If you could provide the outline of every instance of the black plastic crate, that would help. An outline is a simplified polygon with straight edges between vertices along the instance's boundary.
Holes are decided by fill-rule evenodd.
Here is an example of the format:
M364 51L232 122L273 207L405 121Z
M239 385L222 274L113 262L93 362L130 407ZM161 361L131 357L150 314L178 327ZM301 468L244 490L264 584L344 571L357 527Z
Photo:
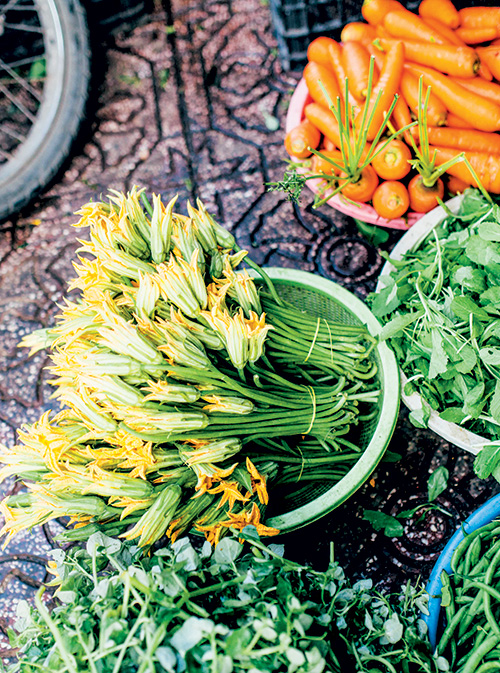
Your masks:
M270 8L281 61L285 70L299 70L305 65L308 45L314 38L325 35L339 40L341 30L346 23L363 20L361 13L362 0L347 0L335 2L331 0L270 0ZM454 4L458 8L476 5L486 5L495 6L500 3L486 0L457 0ZM401 3L410 10L415 11L420 4L420 0L409 0Z

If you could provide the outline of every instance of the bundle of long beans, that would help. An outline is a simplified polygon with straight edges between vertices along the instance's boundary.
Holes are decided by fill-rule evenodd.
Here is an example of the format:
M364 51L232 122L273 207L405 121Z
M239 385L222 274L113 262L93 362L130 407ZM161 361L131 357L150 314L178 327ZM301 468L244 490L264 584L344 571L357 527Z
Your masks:
M268 276L247 258L247 263L260 271L265 291L260 292L242 263L248 253L239 249L232 235L217 224L199 201L195 209L188 203L188 216L173 213L176 197L165 206L156 195L152 205L136 187L128 195L112 192L108 201L85 204L77 227L90 226L90 239L82 242L75 278L69 288L82 291L77 301L66 299L55 326L31 334L21 343L33 352L50 347L55 394L63 409L19 430L20 444L3 450L1 478L11 475L30 480L28 491L0 504L6 520L2 532L8 534L68 514L76 526L66 537L86 537L97 525L147 546L166 534L173 539L194 525L215 543L229 527L240 529L252 523L263 536L278 532L261 523L261 514L268 501L267 482L341 478L359 457L361 449L352 441L351 428L377 412L376 364L370 355L375 343L364 327L340 325L300 312L279 298Z
M443 571L441 577L443 586L442 605L445 626L437 646L436 653L447 658L450 666L449 670L455 673L483 673L500 669L500 521L496 520L481 527L465 537L454 552L451 563L452 576Z

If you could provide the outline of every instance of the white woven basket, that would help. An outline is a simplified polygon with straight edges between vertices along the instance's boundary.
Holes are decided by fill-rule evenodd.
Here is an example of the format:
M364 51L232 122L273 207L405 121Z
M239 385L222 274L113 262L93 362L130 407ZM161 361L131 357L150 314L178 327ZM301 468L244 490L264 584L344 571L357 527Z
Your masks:
M469 431L454 423L446 421L440 418L437 412L431 410L428 424L429 428L444 439L476 455L484 445L492 441ZM400 240L391 253L391 259L400 260L405 253L418 248L431 231L446 217L446 211L441 207L437 207L422 217ZM400 369L401 385L401 397L404 404L412 411L422 408L422 398L417 392L407 396L404 392L405 386L408 380L404 373ZM377 292L387 286L386 278L395 268L389 261L382 268L376 289ZM452 213L458 212L463 196L459 195L449 200L446 205Z

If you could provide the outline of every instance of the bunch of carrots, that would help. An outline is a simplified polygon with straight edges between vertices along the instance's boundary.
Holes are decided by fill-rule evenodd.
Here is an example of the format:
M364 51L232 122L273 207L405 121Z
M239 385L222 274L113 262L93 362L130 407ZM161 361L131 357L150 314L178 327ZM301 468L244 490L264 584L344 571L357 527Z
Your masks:
M315 39L308 47L308 61L303 74L311 100L305 105L303 121L286 135L285 148L303 175L324 179L326 199L339 191L348 200L364 203L370 202L381 217L391 219L403 216L408 209L422 214L435 207L444 194L443 176L447 173L447 188L450 194L461 192L468 186L481 184L489 193L500 194L500 7L473 7L457 10L450 0L423 0L415 15L396 0L363 0L362 13L367 23L355 22L343 27L340 44L326 35ZM357 168L349 161L354 146L358 160Z

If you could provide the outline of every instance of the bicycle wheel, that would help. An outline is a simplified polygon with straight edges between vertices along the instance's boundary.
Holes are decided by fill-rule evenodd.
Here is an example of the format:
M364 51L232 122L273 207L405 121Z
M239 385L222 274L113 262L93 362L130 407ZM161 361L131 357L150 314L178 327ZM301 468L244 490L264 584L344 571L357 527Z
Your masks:
M49 183L67 157L84 115L90 76L90 53L85 14L78 0L0 0L0 219L4 219L27 203Z

